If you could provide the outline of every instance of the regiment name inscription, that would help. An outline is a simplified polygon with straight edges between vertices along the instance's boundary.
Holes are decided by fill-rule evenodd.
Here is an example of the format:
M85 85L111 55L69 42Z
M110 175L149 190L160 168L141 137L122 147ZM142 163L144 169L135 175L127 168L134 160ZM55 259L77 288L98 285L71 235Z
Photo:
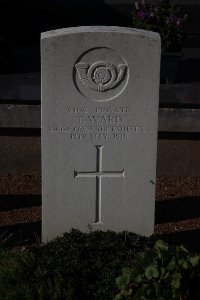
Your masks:
M74 125L69 124L57 125L48 126L48 132L56 133L55 132L68 134L68 138L74 141L83 140L101 140L110 139L119 140L123 139L126 140L130 138L130 134L139 133L150 133L153 131L151 129L141 125L129 125L130 121L126 119L126 115L130 114L133 110L130 106L126 107L119 107L109 106L95 107L94 111L95 115L88 115L90 112L90 107L67 107L67 113L73 115L72 124ZM67 115L65 119L68 119ZM110 115L113 113L115 115Z

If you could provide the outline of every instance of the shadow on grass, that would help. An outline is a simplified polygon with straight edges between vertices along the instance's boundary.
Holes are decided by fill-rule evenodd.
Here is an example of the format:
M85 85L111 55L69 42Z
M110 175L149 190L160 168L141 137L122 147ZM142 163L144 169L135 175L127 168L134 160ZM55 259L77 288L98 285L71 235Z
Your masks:
M7 211L13 209L25 208L27 207L40 206L41 204L41 195L15 195L9 194L7 195L0 195L0 211Z
M178 232L174 232L169 234L157 235L157 237L158 237L165 240L166 241L170 244L182 244L189 250L193 252L197 252L200 253L200 229L196 229L198 230L193 230Z
M155 215L155 222L156 224L160 224L170 222L174 222L178 221L191 219L200 217L200 197L186 197L184 198L179 198L162 201L158 201L156 202Z
M19 224L1 227L0 228L0 243L2 246L9 247L13 247L29 245L37 243L40 243L41 239L41 221L37 221L39 222L25 223Z
M37 244L41 242L41 222L32 222L34 223L17 224L17 225L1 227L0 230L0 242L3 246L13 248L11 247L24 246L33 244ZM180 232L175 232L168 234L157 235L157 237L162 239L171 244L182 244L186 246L190 251L196 252L200 252L200 229L196 230L192 230ZM4 238L6 240L3 242Z
M185 198L172 199L163 201L156 201L155 222L157 224L161 224L171 222L176 222L184 220L188 220L200 217L200 197L189 197ZM23 245L28 245L41 242L41 221L39 222L25 223L0 227L0 243L11 247ZM167 234L163 234L159 235L159 238L162 238L170 243L180 243L186 245L193 251L200 251L200 229L198 228L195 230L187 230L179 232L174 232ZM7 195L5 196L0 196L0 200L1 210L4 211L21 208L23 207L40 206L41 204L41 196L31 195Z

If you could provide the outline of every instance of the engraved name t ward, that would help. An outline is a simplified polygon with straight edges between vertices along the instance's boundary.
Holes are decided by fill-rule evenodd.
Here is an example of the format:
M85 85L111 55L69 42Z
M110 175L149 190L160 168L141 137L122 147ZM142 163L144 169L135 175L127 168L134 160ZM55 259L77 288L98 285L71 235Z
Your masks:
M94 26L61 29L42 33L41 40L42 94L42 240L45 242L73 228L86 232L90 229L97 230L130 231L147 236L153 234L154 226L155 194L156 160L159 87L160 53L160 36L156 33L130 28Z

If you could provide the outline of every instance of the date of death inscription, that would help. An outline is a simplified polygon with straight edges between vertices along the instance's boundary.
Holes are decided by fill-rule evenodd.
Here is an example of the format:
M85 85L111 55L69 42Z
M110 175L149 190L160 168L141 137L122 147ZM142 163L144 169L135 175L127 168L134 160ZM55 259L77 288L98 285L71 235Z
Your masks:
M110 140L108 139L117 140L127 140L131 138L134 134L145 133L152 133L153 131L149 128L140 124L133 124L132 118L133 114L131 107L117 107L111 106L97 107L90 113L89 108L85 107L76 107L69 106L67 109L67 114L66 119L61 122L61 117L59 123L55 121L46 128L49 133L61 133L67 135L68 139L73 141L88 140Z

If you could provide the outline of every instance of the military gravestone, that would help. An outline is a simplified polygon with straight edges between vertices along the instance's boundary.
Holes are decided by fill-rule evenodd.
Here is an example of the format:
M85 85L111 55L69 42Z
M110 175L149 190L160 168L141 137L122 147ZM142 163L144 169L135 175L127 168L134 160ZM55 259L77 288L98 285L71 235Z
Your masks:
M41 42L42 76L42 204L42 228L43 242L74 228L87 232L88 225L93 229L121 231L126 230L145 235L153 234L154 224L155 179L156 165L157 130L159 88L160 50L160 39L158 34L141 30L115 27L79 27L57 30L43 33Z

